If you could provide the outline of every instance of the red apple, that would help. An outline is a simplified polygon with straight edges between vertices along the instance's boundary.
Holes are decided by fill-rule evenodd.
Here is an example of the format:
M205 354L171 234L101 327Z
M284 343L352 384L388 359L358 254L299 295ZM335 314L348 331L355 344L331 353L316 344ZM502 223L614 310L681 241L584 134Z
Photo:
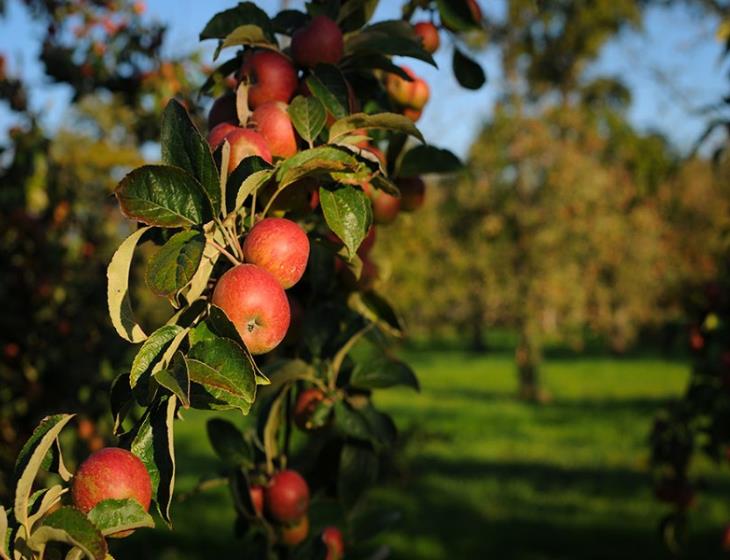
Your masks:
M425 184L421 178L417 177L404 177L396 180L396 184L401 192L400 207L401 211L410 212L416 210L423 205L425 197Z
M358 255L361 257L368 255L371 251L375 243L376 237L376 228L373 224L369 230L366 236L361 243L357 251Z
M327 548L327 552L325 560L343 560L345 548L342 532L335 526L326 526L322 532L322 540Z
M301 430L306 431L311 429L309 421L320 402L324 400L325 396L321 389L317 388L308 388L300 393L295 404L294 411L294 419L295 423Z
M727 552L728 551L730 551L730 525L727 525L723 531L721 545L723 550Z
M391 73L387 75L385 85L386 91L391 99L400 107L413 109L417 111L421 111L428 101L430 94L429 86L424 80L416 76L414 72L409 68L405 66L401 69L411 78L411 82L395 74Z
M284 470L275 474L271 479L265 493L265 504L267 512L273 519L282 523L293 523L305 516L309 507L309 488L305 479L297 472L293 470Z
M238 127L233 124L226 122L222 122L214 127L209 133L207 139L212 151L215 151L223 142L229 134L238 129Z
M252 156L258 156L270 164L273 158L270 150L264 137L257 132L251 129L237 127L224 138L229 141L231 148L228 169L231 174L245 158Z
M71 494L74 505L84 513L91 511L99 502L109 499L135 499L145 511L149 510L152 494L152 486L150 476L143 462L135 455L125 449L109 447L95 452L82 463L75 475L72 483ZM113 535L119 537L128 536L133 531L124 531Z
M228 123L234 125L238 125L238 118L236 106L236 93L226 93L214 101L208 116L208 130L211 131L217 126L222 123Z
M247 235L243 245L244 258L246 262L254 264L269 272L285 289L290 288L300 280L306 268L310 249L309 239L300 226L290 220L279 218L266 218L255 225Z
M411 96L409 106L411 109L422 110L428 102L430 95L430 90L428 84L423 79L419 78L412 83Z
M255 513L259 516L263 515L264 503L264 487L255 484L250 486L249 493L250 491L250 497Z
M397 217L400 211L401 203L399 198L381 191L373 189L371 197L373 213L373 219L376 224L388 224L393 222Z
M257 107L252 113L253 124L256 129L265 139L273 156L287 158L297 153L297 144L295 132L292 122L287 110L287 106L284 102L271 101Z
M281 541L285 546L292 547L296 546L302 542L307 538L309 531L309 520L307 515L305 515L290 525L283 526L280 531L281 535Z
M434 24L430 22L420 22L413 25L414 32L421 38L424 50L425 50L431 54L435 53L438 49L440 44L440 39L438 30Z
M407 117L414 122L418 122L422 114L422 110L419 110L411 108L403 108L403 115Z
M342 58L344 51L343 35L335 21L323 15L313 17L308 24L295 32L292 37L291 46L292 59L300 66L313 69L317 64L337 64Z
M248 95L248 101L251 108L255 109L265 103L272 101L289 102L297 88L298 82L296 70L290 60L278 52L267 50L260 50L252 53L245 57L241 70L241 78L246 80L249 84Z
M251 354L262 354L270 351L282 341L287 331L290 320L290 311L285 292L277 280L267 271L255 265L243 264L230 269L221 276L213 292L212 303L222 309L233 323Z

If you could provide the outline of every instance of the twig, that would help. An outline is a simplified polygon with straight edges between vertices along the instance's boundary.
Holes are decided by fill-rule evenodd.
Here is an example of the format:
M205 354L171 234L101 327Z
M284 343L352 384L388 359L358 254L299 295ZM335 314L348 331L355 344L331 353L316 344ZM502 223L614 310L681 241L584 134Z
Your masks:
M232 255L224 248L214 241L210 240L206 242L215 248L230 261L233 265L240 265L241 261L236 258Z

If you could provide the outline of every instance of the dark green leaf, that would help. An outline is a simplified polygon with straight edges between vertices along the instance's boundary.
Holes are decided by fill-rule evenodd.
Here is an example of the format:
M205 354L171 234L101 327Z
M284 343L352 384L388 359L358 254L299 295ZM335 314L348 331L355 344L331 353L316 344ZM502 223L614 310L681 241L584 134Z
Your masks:
M421 133L409 118L399 114L393 113L380 113L371 115L364 113L356 113L335 122L330 129L329 134L329 141L332 142L338 138L345 135L353 130L360 129L369 129L373 128L391 130L408 134L415 137L421 141L425 141Z
M323 129L326 123L326 116L325 109L321 102L315 97L308 97L298 96L293 99L288 108L288 112L294 126L299 134L303 139L311 144L318 136Z
M344 436L365 441L369 441L374 437L367 419L361 413L350 406L345 401L339 400L334 405L334 410L335 426Z
M208 437L214 450L227 466L232 467L238 467L243 466L246 468L253 466L254 456L254 451L249 444L244 438L242 433L229 421L217 418L207 421L207 429Z
M261 158L257 156L251 156L243 159L236 169L229 176L227 180L226 187L227 211L230 212L236 209L236 203L238 192L245 180L258 171L268 170L273 169L271 165Z
M249 351L235 326L230 320L222 309L211 304L209 311L209 316L208 320L211 332L220 337L232 340L242 349L255 375L257 385L266 385L270 384L269 379L262 373Z
M404 56L418 59L436 66L432 56L424 50L421 39L414 33L410 23L400 20L393 20L376 23L348 36L345 43L345 54L351 56L373 55Z
M154 332L150 336L144 343L134 358L129 378L130 387L134 388L139 380L145 372L147 372L156 360L162 353L164 349L183 329L176 325L164 325Z
M463 164L458 157L448 150L428 145L419 145L411 149L404 154L399 166L398 176L403 177L412 177L424 174L433 173L449 173L456 172L463 169Z
M115 192L123 214L128 217L147 224L163 227L185 227L202 224L212 219L212 210L208 198L199 182L187 172L179 168L161 165L145 165L134 170L121 181Z
M480 28L480 22L476 22L468 4L467 0L436 0L437 5L442 23L448 28L457 32L468 31Z
M167 389L177 396L184 408L189 408L190 404L190 380L182 352L177 351L168 368L155 371L154 378L161 386Z
M388 301L373 291L365 293L356 292L351 295L348 301L349 307L359 313L366 318L374 322L383 330L394 336L402 336L404 329L403 323L400 317L395 311Z
M345 245L349 253L350 258L354 257L358 248L365 237L372 223L372 208L370 202L360 189L347 185L343 185L330 189L320 187L320 202L326 222L330 228Z
M349 0L341 3L340 11L337 17L337 21L343 31L346 32L353 31L362 27L372 18L380 0Z
M121 374L116 377L112 383L110 391L110 404L111 412L114 423L113 433L116 434L120 433L123 422L133 403L133 396L130 384L130 374Z
M413 80L403 69L392 61L388 56L378 54L354 55L347 63L347 67L356 70L382 70L386 72L395 74L408 81Z
M273 30L277 33L288 35L292 35L294 31L304 26L310 18L306 14L297 10L282 10L273 18L272 22Z
M312 95L318 99L324 106L327 112L338 119L343 117L350 113L349 92L346 80L339 69L335 66L323 64L319 64L306 79L306 84Z
M59 509L43 518L31 536L30 543L33 548L38 548L48 542L62 542L80 548L86 557L92 560L104 560L107 554L107 544L101 533L94 525L80 510L66 506Z
M242 63L240 55L228 60L220 65L216 69L206 80L200 89L200 93L203 94L209 91L217 81L221 80L235 72L240 68Z
M219 174L208 145L206 141L194 125L184 107L177 101L173 99L167 105L163 114L160 137L162 162L170 166L177 167L186 171L199 182L205 191L215 214L219 212L221 204L220 181Z
M351 529L354 542L360 542L370 540L385 531L391 529L401 520L402 516L401 512L378 509L371 509L364 511L358 511L353 514Z
M382 358L380 359L363 363L357 363L351 375L349 382L353 387L365 389L387 388L399 385L404 385L419 391L419 384L415 374L411 368L404 362Z
M202 232L194 230L185 230L173 235L151 259L148 264L146 272L147 285L154 294L161 296L171 296L183 288L191 281L201 262L206 241L205 236Z
M364 491L377 480L378 466L377 456L369 446L349 443L343 446L340 458L338 485L338 493L346 508L350 509L357 501Z
M311 149L302 151L283 161L277 172L276 177L280 190L305 176L321 176L336 172L356 171L362 168L362 164L346 151L330 146L321 146Z
M265 33L267 37L272 38L271 33L271 21L264 11L251 2L241 2L235 7L216 14L206 25L200 35L200 40L212 39L214 38L223 39L238 27L244 25L255 25L261 28Z
M223 41L219 49L235 46L240 46L244 45L257 46L276 49L277 45L271 41L265 32L260 26L252 24L245 24L236 28L227 35Z
M476 62L461 52L458 48L454 47L452 65L454 74L458 82L462 87L473 90L476 90L482 87L486 81L486 76L481 66Z
M101 531L102 535L107 536L122 532L145 527L150 528L154 528L155 524L153 519L135 499L109 499L99 502L88 514L88 519Z

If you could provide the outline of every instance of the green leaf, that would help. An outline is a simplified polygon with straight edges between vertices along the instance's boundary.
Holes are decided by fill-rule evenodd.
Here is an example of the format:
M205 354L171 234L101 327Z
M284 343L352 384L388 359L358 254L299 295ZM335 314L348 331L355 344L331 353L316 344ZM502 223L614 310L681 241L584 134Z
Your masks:
M149 370L163 350L184 328L174 325L164 325L155 331L144 343L136 355L133 361L129 379L130 387L134 388L142 375Z
M418 59L437 67L433 58L423 47L421 39L416 35L410 23L400 20L392 20L377 23L364 28L347 36L345 43L345 55L354 57L366 55L404 56Z
M405 363L397 360L392 360L384 358L376 359L364 363L358 362L355 367L350 377L349 382L351 386L363 389L370 389L387 388L400 385L411 387L417 391L420 390L419 384L415 374L411 368Z
M174 489L175 477L175 461L173 427L174 416L176 411L177 400L174 395L164 395L159 398L148 408L140 422L132 432L124 435L122 441L126 443L131 440L129 447L132 453L138 456L146 466L151 478L153 494L160 515L167 524L171 526L170 506Z
M340 465L338 481L338 493L346 508L350 509L357 501L364 491L377 480L378 466L378 460L373 450L367 445L348 443L343 446L340 457Z
M364 417L368 424L373 438L377 446L376 449L390 448L395 444L397 437L397 429L394 422L390 416L374 408L371 403L359 410L360 414Z
M288 108L288 112L294 126L301 137L310 144L317 138L324 127L326 123L326 114L325 109L321 102L315 97L308 97L298 96L293 99Z
M437 5L442 23L448 28L458 32L473 30L480 28L480 23L474 21L473 15L466 0L435 0Z
M459 84L466 89L477 90L481 88L486 81L486 76L481 66L476 62L461 52L458 48L454 47L452 62L452 66L454 74Z
M377 54L369 54L365 55L358 55L353 57L347 62L347 66L356 70L381 70L386 72L395 74L407 81L411 81L412 78L399 66L392 61L388 56Z
M4 507L0 504L0 557L3 560L9 560L9 551L6 545L7 538L9 529L7 512Z
M358 411L349 406L345 401L339 400L334 404L335 427L346 437L368 441L373 437L367 419Z
M343 136L356 129L369 129L373 128L384 129L405 133L415 137L425 143L425 141L421 133L409 118L399 114L386 112L371 115L364 113L357 113L341 119L335 122L330 129L329 134L329 142L333 142L339 137Z
M252 2L241 2L235 7L218 13L210 19L200 34L200 40L213 39L224 39L237 28L244 25L255 25L262 29L268 38L273 39L271 29L271 22L266 13Z
M335 66L323 64L319 64L306 79L306 84L312 95L322 103L327 112L337 119L343 118L350 112L349 93L346 80L339 69Z
M129 281L129 273L135 248L141 238L151 227L143 227L132 234L121 244L111 259L107 272L108 287L107 285L108 309L112 324L119 335L130 343L137 343L145 340L147 336L137 322L132 311L128 285Z
M199 266L202 258L206 242L205 236L202 232L194 230L186 230L173 235L149 261L146 272L146 283L153 293L160 296L171 296L183 288L191 281Z
M382 175L374 175L370 181L371 186L376 189L384 192L392 196L399 197L401 196L400 190L395 183L388 178Z
M273 175L273 170L261 170L253 173L246 178L241 185L236 196L235 205L233 211L237 211L241 209L249 196L256 192L270 180Z
M67 506L61 508L45 517L34 531L29 542L30 546L35 549L39 549L48 542L59 542L68 544L79 548L89 560L104 560L108 551L107 544L101 533L93 524L80 510Z
M302 151L283 161L276 173L276 178L280 190L306 176L319 176L328 175L334 172L354 172L362 169L362 164L344 150L329 146L321 146L311 149Z
M235 326L230 320L222 309L212 304L209 310L209 322L211 330L217 336L228 339L236 343L237 346L241 348L252 370L253 369L257 385L269 385L270 381L260 370L244 342Z
M218 50L232 46L247 45L255 46L274 49L278 48L276 44L272 42L264 31L260 26L252 24L244 24L231 31L225 38Z
M180 400L182 406L185 408L190 408L190 381L186 365L185 364L182 352L176 352L168 368L158 370L154 372L154 379L163 387L169 390Z
M398 169L398 176L403 177L412 177L424 174L433 173L450 173L460 171L464 166L460 159L449 150L443 149L428 145L419 145L407 151L403 156Z
M68 490L63 488L59 483L46 489L35 492L29 501L30 505L29 509L28 526L32 528L36 521L49 511L51 507L59 503L62 497Z
M247 414L255 398L256 382L254 370L244 350L232 340L223 338L201 341L192 347L186 359L190 380L200 387L191 387L191 401L194 406L200 406L199 402L212 409L221 410L232 408L239 408L243 414Z
M153 519L135 499L108 499L100 502L87 514L88 519L101 531L102 535L107 536L127 531L145 527L150 528L154 528L155 524Z
M272 166L260 157L256 156L252 156L243 159L236 169L229 176L226 185L227 208L229 212L237 210L239 207L235 205L239 197L239 191L243 188L243 184L250 176L259 171L271 170Z
M200 265L190 281L188 290L185 294L185 300L191 303L199 299L207 289L210 276L217 261L220 257L221 253L213 246L206 243L204 247ZM215 232L212 239L220 244L226 244L223 235L220 231Z
M296 10L282 10L273 18L272 22L273 30L277 33L288 35L292 35L294 31L304 26L308 22L309 18L306 13Z
M331 189L320 187L320 202L326 222L330 228L345 245L350 258L354 257L359 246L367 234L372 222L372 210L370 202L360 189L347 185L343 185Z
M56 442L56 438L63 428L74 415L66 414L59 414L44 418L24 445L19 454L15 464L15 475L16 485L15 490L14 511L15 519L29 531L28 518L29 500L34 481L40 468L45 464L50 465L49 451Z
M207 429L208 437L214 450L227 466L232 467L243 467L247 469L252 468L254 461L254 451L251 446L244 438L240 430L229 421L216 418L207 421Z
M187 172L198 181L205 191L213 209L217 213L221 206L220 177L208 144L191 120L185 108L177 101L173 99L167 105L163 113L160 138L162 161L167 165L180 168Z
M399 337L403 335L404 327L402 320L388 301L373 291L368 291L367 293L353 292L348 299L348 303L349 307L367 319L377 324L380 329L394 336Z
M120 183L115 191L122 213L127 217L149 225L164 227L185 227L204 224L212 218L212 209L206 193L201 185L192 175L180 168L162 165L145 165L130 172Z
M234 58L230 59L223 63L212 73L208 77L200 89L200 94L204 94L210 90L216 82L222 80L236 71L241 67L241 56L235 56Z
M116 435L119 434L122 428L122 424L133 403L133 395L130 385L130 374L121 374L113 380L110 390L110 403L111 413L114 423L113 433Z

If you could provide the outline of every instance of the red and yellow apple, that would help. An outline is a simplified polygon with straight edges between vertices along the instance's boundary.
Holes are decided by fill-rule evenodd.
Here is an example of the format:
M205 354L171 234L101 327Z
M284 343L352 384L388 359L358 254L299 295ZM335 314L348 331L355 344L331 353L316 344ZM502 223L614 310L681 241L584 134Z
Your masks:
M345 549L343 535L339 528L335 526L328 526L323 529L321 538L327 549L325 560L343 560Z
M435 53L438 49L440 45L440 39L438 30L434 24L430 22L418 22L413 27L414 31L421 39L424 50L431 54Z
M251 502L255 513L260 516L263 515L264 507L264 488L260 485L254 484L250 486L249 490Z
M296 70L290 60L280 53L269 50L261 50L250 53L245 57L241 70L241 79L249 83L248 96L249 105L253 110L267 102L276 101L288 103L291 99L298 86L298 82Z
M337 64L341 59L344 53L344 46L343 35L336 22L324 15L314 16L309 23L295 32L292 37L291 46L292 57L298 65L307 68L314 68L318 64Z
M270 164L273 159L271 152L266 141L262 135L252 129L238 127L229 133L225 138L230 144L231 149L229 163L228 167L229 173L233 172L245 158L253 156L258 156Z
M282 523L294 523L306 515L309 507L309 488L305 479L296 471L290 469L281 471L272 476L265 492L265 505L267 513L275 520Z
M395 182L401 193L400 204L401 211L409 212L417 210L423 205L425 198L425 183L420 177L403 177L397 179Z
M284 289L288 289L299 281L304 273L309 258L310 246L308 237L299 225L292 221L282 218L266 218L255 225L247 235L243 244L244 261L254 264L270 273L280 284Z
M310 419L320 403L325 399L325 395L321 389L315 387L306 389L300 393L295 404L294 411L294 422L301 430L306 431L312 429L309 423Z
M273 156L287 158L297 153L297 143L295 131L285 103L277 101L271 101L258 106L252 113L252 123L256 130L264 137Z
M309 520L307 515L304 515L293 523L284 526L280 528L281 541L285 546L292 547L296 546L302 542L307 538L309 531Z
M229 92L219 97L214 101L208 116L208 130L211 131L217 126L223 123L228 123L234 126L238 124L238 118L236 104L236 93Z

